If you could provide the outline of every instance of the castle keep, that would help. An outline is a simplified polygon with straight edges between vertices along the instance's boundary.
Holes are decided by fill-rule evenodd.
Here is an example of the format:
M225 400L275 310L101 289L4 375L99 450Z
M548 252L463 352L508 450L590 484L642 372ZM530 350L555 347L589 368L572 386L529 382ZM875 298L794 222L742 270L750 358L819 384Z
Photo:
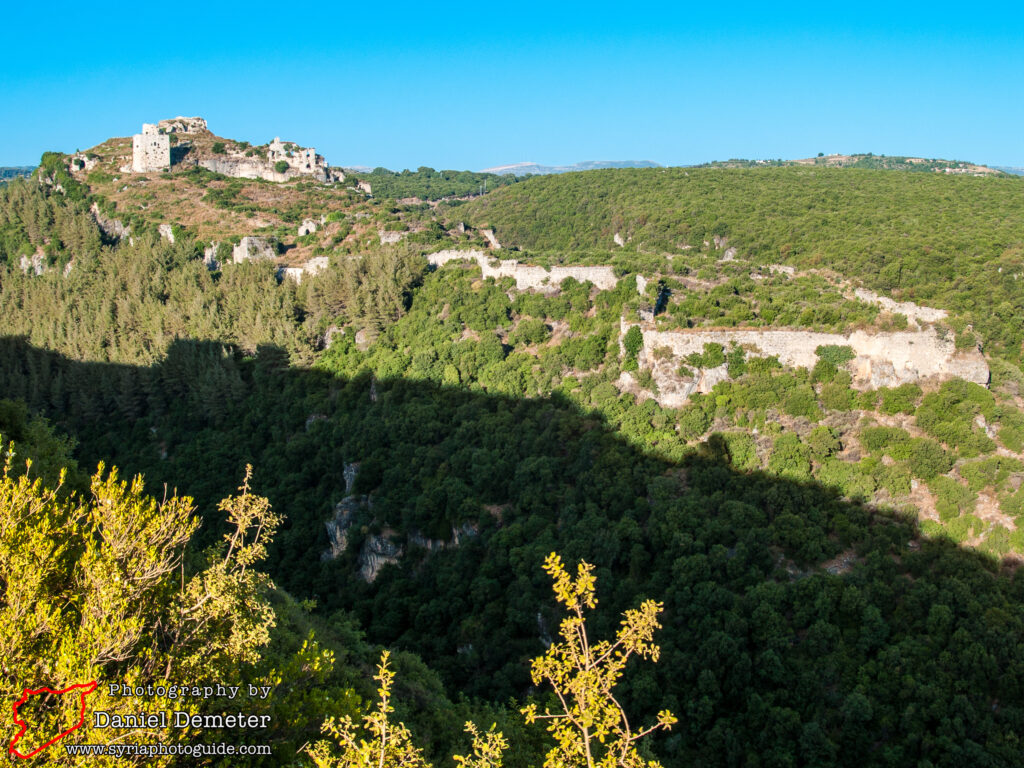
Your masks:
M141 133L133 135L133 148L132 171L138 173L169 170L171 164L169 135L161 133L157 125L149 124L143 124Z

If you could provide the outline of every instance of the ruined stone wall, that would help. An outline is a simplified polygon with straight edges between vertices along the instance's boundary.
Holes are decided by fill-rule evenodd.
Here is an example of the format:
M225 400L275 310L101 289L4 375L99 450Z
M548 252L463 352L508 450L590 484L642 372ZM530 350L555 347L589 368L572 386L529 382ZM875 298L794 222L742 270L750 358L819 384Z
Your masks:
M942 339L933 328L917 331L869 334L863 331L841 334L794 330L718 330L658 331L649 325L642 324L643 346L638 358L641 368L652 370L659 389L658 402L667 407L678 407L695 391L708 392L714 384L726 377L725 368L696 372L692 379L683 380L675 372L684 358L691 353L702 353L706 343L717 343L728 349L731 343L739 344L752 356L776 356L784 366L812 368L817 362L816 347L821 346L850 346L856 357L849 364L854 386L863 389L891 386L932 378L942 379L957 377L985 386L989 381L989 369L982 354L976 349L957 351L951 339ZM669 349L672 357L658 359L654 353L658 348ZM634 324L623 319L620 330L623 334Z
M248 260L257 260L272 259L276 257L276 250L269 240L266 238L254 236L244 236L240 241L232 250L232 259L234 263L241 263Z
M549 271L542 267L521 264L515 260L500 260L497 266L492 266L490 257L485 253L476 249L467 251L453 250L441 251L427 256L429 263L436 266L440 266L454 260L475 261L481 268L483 276L497 278L514 277L518 290L534 289L543 292L557 292L563 280L570 277L580 282L589 281L602 290L610 290L616 286L618 279L610 266L555 266Z
M198 164L202 167L213 172L236 178L261 179L274 182L283 182L298 174L294 172L277 173L272 164L257 157L248 157L232 155L218 155L199 160Z

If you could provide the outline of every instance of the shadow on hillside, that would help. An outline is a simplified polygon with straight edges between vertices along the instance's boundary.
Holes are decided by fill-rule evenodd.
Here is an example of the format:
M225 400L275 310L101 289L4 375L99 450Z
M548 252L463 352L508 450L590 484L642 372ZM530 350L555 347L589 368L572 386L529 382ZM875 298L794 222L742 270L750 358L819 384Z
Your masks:
M1019 626L1024 584L982 553L920 536L913 521L843 500L830 488L733 470L725 446L713 444L677 465L639 450L592 413L564 398L518 399L423 381L337 378L323 371L290 369L286 352L270 346L245 359L216 342L175 341L163 362L151 368L79 362L10 337L0 338L0 392L26 402L80 440L79 461L87 470L103 459L129 473L142 472L158 496L164 483L196 498L205 519L202 542L221 535L215 501L235 490L247 461L255 466L255 487L288 519L275 544L270 570L278 584L326 612L341 608L357 613L371 640L415 650L456 689L500 701L529 688L528 663L557 632L558 618L541 564L548 551L596 563L600 606L594 620L597 633L614 632L617 614L646 596L665 602L662 663L632 667L625 684L627 700L642 713L670 707L686 722L663 746L673 756L737 764L748 749L772 749L772 739L800 751L806 722L821 722L824 749L846 749L847 698L864 689L873 706L857 716L858 744L885 744L917 734L904 756L931 754L921 740L942 729L942 717L930 716L893 730L921 686L954 675L957 695L970 695L976 721L965 728L981 743L1001 732L998 702L1020 706L1020 691L1000 671L1024 668L1021 649L1004 639ZM355 503L346 552L336 559L321 559L330 546L325 525L345 493L345 466L359 462L353 495L369 494L371 505ZM396 566L384 567L371 585L356 576L385 540L404 551ZM947 642L959 658L974 646L992 662L948 661L934 670ZM728 734L749 732L769 741L734 744Z

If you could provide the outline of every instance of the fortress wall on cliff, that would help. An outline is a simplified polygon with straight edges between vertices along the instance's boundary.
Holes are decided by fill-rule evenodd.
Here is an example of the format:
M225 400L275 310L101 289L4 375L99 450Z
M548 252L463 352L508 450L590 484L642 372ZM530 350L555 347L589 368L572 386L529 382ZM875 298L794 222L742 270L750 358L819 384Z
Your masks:
M659 389L658 402L667 407L677 407L683 404L693 391L705 392L726 375L723 371L697 371L692 381L681 379L676 372L681 360L691 353L702 353L706 343L718 343L727 349L734 342L755 356L776 356L784 366L812 368L817 362L816 348L820 346L849 346L856 357L848 364L855 387L866 389L910 383L932 378L945 379L955 376L987 387L990 375L987 363L978 349L956 350L952 340L942 338L932 327L916 332L867 333L859 330L849 334L823 333L809 331L760 329L669 331L657 331L648 324L631 323L623 319L620 330L623 334L633 325L640 325L643 336L643 347L638 357L641 367L653 371ZM671 353L671 359L653 354L658 348L667 348Z

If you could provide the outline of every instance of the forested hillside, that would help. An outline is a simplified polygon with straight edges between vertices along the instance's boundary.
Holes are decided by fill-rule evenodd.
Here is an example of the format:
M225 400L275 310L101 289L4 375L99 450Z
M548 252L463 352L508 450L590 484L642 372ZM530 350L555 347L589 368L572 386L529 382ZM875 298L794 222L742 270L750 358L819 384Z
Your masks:
M518 710L558 704L530 666L558 636L560 616L543 566L551 553L594 564L599 602L587 621L596 636L613 637L623 611L662 601L659 661L626 667L617 699L641 723L669 709L680 719L640 748L666 766L1015 765L1024 731L1024 527L1024 370L1020 367L1024 329L1024 202L1020 180L819 168L614 170L521 180L469 202L428 205L323 185L240 181L190 171L125 177L71 173L51 154L37 177L0 188L0 434L16 443L10 483L22 482L21 455L37 459L27 473L53 487L61 467L69 467L65 488L47 502L61 521L88 515L59 494L84 493L100 461L146 481L118 492L101 473L91 484L150 510L166 488L194 499L198 510L172 561L189 580L205 579L236 528L231 497L273 516L260 566L276 586L254 576L232 592L257 614L239 665L211 656L211 670L238 680L274 679L275 765L312 764L299 747L315 739L322 719L369 712L372 668L382 647L397 652L396 715L435 761L466 749L463 721L497 725L509 742L505 766L537 766L553 743ZM991 366L988 386L950 377L867 386L857 382L850 347L820 347L811 365L792 368L742 345L711 344L672 366L705 382L678 407L661 405L657 383L629 325L642 312L649 327L680 332L716 328L930 333ZM472 258L431 267L425 253L472 248L525 263L610 265L614 288L574 280L524 290L514 277L486 277ZM277 236L278 256L239 263L203 256L246 235ZM148 631L173 657L175 639L160 633L182 619L173 584L161 582ZM864 285L887 297L951 311L913 316L918 307L864 299ZM296 282L281 269L318 256L328 265ZM132 657L97 667L97 674L135 674ZM215 649L231 626L216 623L205 637ZM297 235L296 222L323 216L317 232ZM501 251L482 233L493 227Z
M803 268L827 268L895 297L954 310L983 333L990 352L1021 361L1024 325L1018 321L1024 312L1024 182L1015 177L982 178L860 170L859 169L801 168L619 170L536 178L458 208L456 215L481 226L492 226L503 245L564 255L580 250L607 252L617 250L612 238L618 233L627 243L624 249L643 254L683 254L720 235L756 264L785 264Z

